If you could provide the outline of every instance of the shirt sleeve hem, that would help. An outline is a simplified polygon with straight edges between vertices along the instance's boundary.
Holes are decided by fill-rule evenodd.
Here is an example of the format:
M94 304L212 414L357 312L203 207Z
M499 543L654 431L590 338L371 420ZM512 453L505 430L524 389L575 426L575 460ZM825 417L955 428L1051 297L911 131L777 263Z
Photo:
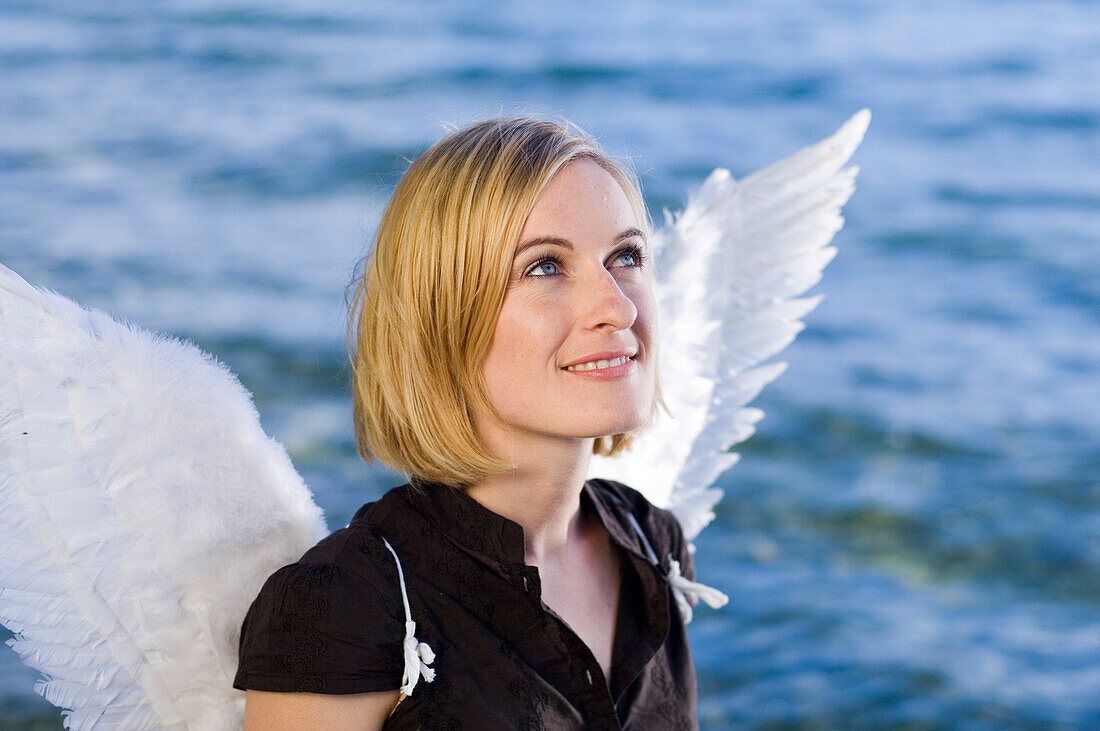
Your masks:
M359 676L347 678L291 677L254 674L238 674L232 686L239 690L251 690L281 692L302 692L337 695L400 690L400 682L394 680L392 676Z

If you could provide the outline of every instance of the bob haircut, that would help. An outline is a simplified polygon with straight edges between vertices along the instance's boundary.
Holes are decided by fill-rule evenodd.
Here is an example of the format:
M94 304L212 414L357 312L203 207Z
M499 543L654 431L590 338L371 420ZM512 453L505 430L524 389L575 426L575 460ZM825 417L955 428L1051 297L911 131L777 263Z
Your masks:
M367 461L380 461L415 478L460 487L469 487L485 475L511 467L487 453L471 420L475 409L499 419L489 402L481 370L502 307L514 254L526 219L552 176L565 165L580 158L596 162L620 184L643 230L651 227L635 174L603 153L594 140L573 126L531 117L502 117L485 120L446 135L411 165L396 187L383 213L376 237L350 307L349 342L356 341L352 358L353 412L358 453ZM613 456L628 446L635 431L596 438L594 453ZM654 409L660 401L659 389L655 392Z

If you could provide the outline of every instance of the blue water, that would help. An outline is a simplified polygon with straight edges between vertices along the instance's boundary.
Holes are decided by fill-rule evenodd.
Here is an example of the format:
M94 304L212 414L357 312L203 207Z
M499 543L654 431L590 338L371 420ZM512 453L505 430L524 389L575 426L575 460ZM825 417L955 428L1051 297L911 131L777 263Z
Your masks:
M737 466L721 479L727 496L698 543L699 576L734 597L724 611L701 610L691 630L700 681L701 722L708 730L745 725L832 727L900 725L986 728L1100 725L1100 240L1100 5L1066 1L790 2L757 4L560 2L539 4L267 2L0 2L0 260L30 279L147 326L190 338L228 363L254 393L268 433L283 441L335 526L396 480L354 456L343 362L343 290L397 175L450 124L512 109L565 115L597 134L611 152L633 158L657 218L720 164L741 176L824 136L864 105L875 115L856 162L863 168L835 259L816 291L827 296L785 358L792 367L755 402L768 413ZM0 725L56 727L55 714L29 691L34 677L8 652L0 655Z

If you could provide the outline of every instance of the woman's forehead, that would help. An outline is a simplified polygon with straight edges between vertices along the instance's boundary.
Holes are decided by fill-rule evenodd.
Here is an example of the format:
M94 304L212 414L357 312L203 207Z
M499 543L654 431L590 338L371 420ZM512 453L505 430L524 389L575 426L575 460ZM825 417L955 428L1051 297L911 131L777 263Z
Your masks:
M616 179L599 164L589 159L571 161L557 171L540 194L526 220L520 239L520 244L539 237L548 237L572 240L573 236L602 234L614 237L629 229L643 230L643 225L638 220L629 198Z

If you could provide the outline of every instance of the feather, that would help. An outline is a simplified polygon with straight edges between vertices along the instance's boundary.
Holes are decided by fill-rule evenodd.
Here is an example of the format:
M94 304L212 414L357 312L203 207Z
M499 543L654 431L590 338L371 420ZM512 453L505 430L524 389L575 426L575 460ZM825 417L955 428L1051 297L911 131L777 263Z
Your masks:
M820 297L799 297L819 281L823 270L836 253L829 243L844 223L839 210L852 194L857 167L844 167L863 138L871 115L863 109L846 122L834 135L737 182L726 169L717 169L710 175L680 214L666 214L666 226L654 233L660 330L659 377L668 414L657 414L649 428L638 436L626 459L595 457L589 474L618 479L639 489L651 502L674 511L690 541L712 520L723 491L712 486L739 458L730 448L750 437L764 412L747 406L764 387L782 373L786 364L763 362L785 349L802 329L802 319L820 302Z
M321 514L281 446L264 434L249 395L223 365L190 344L151 334L31 286L0 264L0 558L0 621L16 635L10 644L24 661L45 676L34 689L64 711L68 728L110 727L215 729L240 727L244 694L231 688L241 619L268 574L297 557L326 533Z

